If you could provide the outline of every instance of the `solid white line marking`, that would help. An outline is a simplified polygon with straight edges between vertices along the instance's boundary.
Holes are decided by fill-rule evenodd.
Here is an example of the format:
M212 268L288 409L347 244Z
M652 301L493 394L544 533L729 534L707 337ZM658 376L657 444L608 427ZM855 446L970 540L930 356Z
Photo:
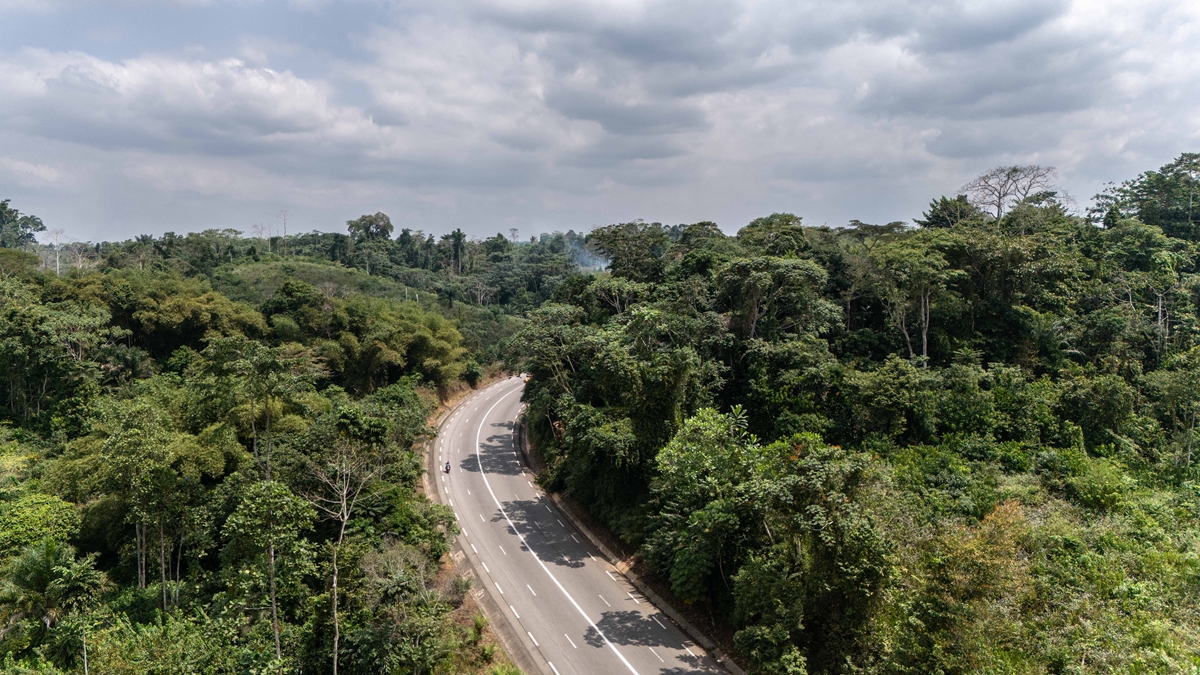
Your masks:
M659 658L660 662L661 662L665 663L665 659L664 661L661 656L657 654L657 652L651 648L650 649L655 656Z
M604 599L602 595L598 595L605 603L607 606L611 607L611 604L605 599Z
M527 584L527 587L531 592L534 596L538 595L536 593L529 584Z
M601 637L606 645L611 648L628 670L635 675L641 675L611 642L574 599L532 549L527 546L526 549L542 569L551 579L557 587L588 623ZM523 543L524 537L518 532L491 488L486 471L481 470L481 474L495 503L510 526ZM491 408L485 414L485 419L504 398L521 390L517 388L498 398ZM475 446L475 453L478 461L482 427L482 423L477 430Z
M508 554L504 551L503 547L498 545L499 549L501 550L502 554L506 555Z
M517 619L521 619L519 615L513 606L510 604L509 606L513 613L516 617Z
M568 641L572 646L573 648L577 649L577 645L570 639L569 635L568 635L564 633L564 637L566 637Z
M630 598L634 600L636 604L640 604L640 601L634 596L633 596L631 592L627 592Z
M504 593L500 586L497 582L494 581L493 583L494 583L501 594L503 595Z
M651 615L652 620L662 628L666 630L664 625L655 617Z
M527 633L536 646L540 646L536 639L528 630Z
M555 674L556 675L561 675L561 673L559 673L555 667L552 662L547 661L548 664L552 669Z

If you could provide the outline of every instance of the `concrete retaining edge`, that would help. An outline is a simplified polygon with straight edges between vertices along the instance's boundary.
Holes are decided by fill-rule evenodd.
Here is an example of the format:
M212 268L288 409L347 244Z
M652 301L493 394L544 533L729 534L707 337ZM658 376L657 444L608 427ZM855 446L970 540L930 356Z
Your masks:
M739 666L710 639L695 627L651 588L643 582L620 557L615 555L578 517L567 503L557 493L548 493L557 506L570 521L609 562L621 574L653 604L665 614L695 642L708 652L714 660L733 675L745 675L745 671ZM541 473L542 467L533 458L528 450L527 431L524 421L518 421L518 443L526 463L537 473Z

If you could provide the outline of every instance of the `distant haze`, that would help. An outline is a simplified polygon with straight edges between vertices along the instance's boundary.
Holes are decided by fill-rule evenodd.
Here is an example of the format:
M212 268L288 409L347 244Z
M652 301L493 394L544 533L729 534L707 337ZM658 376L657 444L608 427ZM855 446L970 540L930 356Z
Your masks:
M289 210L288 231L343 230L346 219L384 210L397 226L442 233L459 226L471 236L576 229L637 218L668 223L714 220L730 232L759 215L789 210L810 224L912 220L928 202L994 165L1033 163L1058 166L1061 183L1083 206L1109 180L1123 180L1200 146L1200 2L1039 0L665 1L449 0L435 3L218 0L90 2L86 0L0 0L0 198L81 240L122 239L141 233L263 226L281 232L280 209Z

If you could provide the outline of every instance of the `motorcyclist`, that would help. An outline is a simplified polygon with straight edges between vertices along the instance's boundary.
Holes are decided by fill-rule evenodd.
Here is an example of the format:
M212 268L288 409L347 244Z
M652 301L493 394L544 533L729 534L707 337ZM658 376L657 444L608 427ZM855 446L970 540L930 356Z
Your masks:
M446 461L448 462L445 463L444 470L446 473L450 473L451 467L450 462Z

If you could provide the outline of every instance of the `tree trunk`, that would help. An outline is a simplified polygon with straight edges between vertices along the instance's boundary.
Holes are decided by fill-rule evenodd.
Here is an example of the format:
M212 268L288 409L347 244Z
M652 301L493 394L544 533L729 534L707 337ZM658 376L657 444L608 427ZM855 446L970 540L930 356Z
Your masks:
M85 617L81 625L81 631L82 653L84 675L89 675L89 669L87 648L86 639L86 626L87 624Z
M138 585L139 590L143 590L146 588L145 559L145 527L143 521L138 521L135 525L135 536L136 562Z
M280 633L277 608L275 570L275 550L273 538L268 543L269 569L269 589L272 617L272 624L274 635L275 651L277 660L281 660L281 650Z
M338 579L339 575L338 564L338 555L341 543L341 537L339 534L339 540L334 549L332 563L332 582L331 586L333 627L334 631L333 640L333 644L332 675L337 675L338 671L339 657L340 631L340 622L338 608Z
M161 593L163 612L166 613L168 609L167 604L167 586L166 559L165 540L161 519L158 525L160 555L159 553L160 565Z

